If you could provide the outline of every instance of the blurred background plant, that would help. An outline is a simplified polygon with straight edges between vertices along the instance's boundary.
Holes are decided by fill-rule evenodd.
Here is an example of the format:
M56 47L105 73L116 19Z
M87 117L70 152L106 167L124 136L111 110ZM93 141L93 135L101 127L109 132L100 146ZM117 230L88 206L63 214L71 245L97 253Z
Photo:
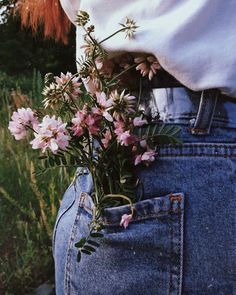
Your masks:
M42 77L47 72L58 74L62 71L68 70L75 72L74 54L75 50L73 28L68 45L60 44L50 40L44 40L40 31L37 36L32 36L29 29L22 29L17 15L13 17L10 12L15 2L10 0L0 0L0 34L1 38L0 47L0 168L0 294L33 294L34 290L41 284L48 281L53 283L54 275L51 240L53 228L57 212L63 193L73 177L74 171L54 170L36 177L34 173L36 169L37 153L28 147L26 142L16 142L10 134L7 128L11 114L17 108L31 105L32 107L39 106L42 100L41 94L42 90Z

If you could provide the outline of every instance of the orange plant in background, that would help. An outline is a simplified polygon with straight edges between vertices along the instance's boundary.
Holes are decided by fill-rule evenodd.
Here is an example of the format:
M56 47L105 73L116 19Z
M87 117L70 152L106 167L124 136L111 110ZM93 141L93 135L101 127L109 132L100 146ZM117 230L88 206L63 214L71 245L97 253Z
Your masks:
M21 21L23 26L30 26L35 33L39 27L42 26L44 30L45 37L49 37L53 38L58 41L62 41L63 43L67 43L68 39L68 33L70 32L71 24L69 20L63 10L60 4L59 0L21 0L17 2L17 9L19 12L21 17Z

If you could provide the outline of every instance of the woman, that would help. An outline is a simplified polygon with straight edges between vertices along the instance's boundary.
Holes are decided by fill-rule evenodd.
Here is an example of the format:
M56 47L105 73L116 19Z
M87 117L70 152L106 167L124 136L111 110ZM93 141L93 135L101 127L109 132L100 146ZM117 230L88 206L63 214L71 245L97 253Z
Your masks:
M235 169L236 165L236 78L236 57L233 51L236 44L236 32L234 22L236 1L186 0L175 1L171 0L148 1L140 0L127 1L99 0L61 0L61 4L71 21L75 23L76 13L80 9L88 12L96 29L98 40L112 33L126 16L133 18L139 27L134 39L128 40L117 35L104 44L105 48L112 53L127 51L146 52L154 54L164 69L182 83L182 87L161 88L155 77L152 86L153 99L150 104L165 122L181 126L182 132L183 146L161 148L157 159L153 165L146 169L135 171L144 184L144 200L137 203L141 219L132 221L126 230L120 228L116 218L122 215L122 211L119 207L111 209L107 218L109 225L106 229L104 238L97 254L86 257L78 264L76 260L77 249L73 245L87 232L87 224L91 218L91 200L88 195L93 191L91 177L87 169L79 169L75 185L70 186L64 196L58 216L54 233L54 250L57 294L159 294L185 294L198 295L235 294L236 290L236 215L235 211L236 203ZM77 27L77 57L81 55L82 33Z

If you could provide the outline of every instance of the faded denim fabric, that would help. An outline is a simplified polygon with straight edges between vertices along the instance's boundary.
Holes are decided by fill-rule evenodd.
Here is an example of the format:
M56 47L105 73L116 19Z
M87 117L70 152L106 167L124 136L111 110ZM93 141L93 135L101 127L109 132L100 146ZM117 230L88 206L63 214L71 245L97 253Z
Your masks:
M236 104L228 98L219 97L209 135L197 135L190 132L192 120L196 118L200 96L188 95L188 91L181 88L174 88L171 95L162 95L171 90L165 89L154 90L156 99L161 94L163 98L155 101L157 109L161 116L167 115L164 119L167 124L176 124L181 127L184 144L180 146L157 147L159 156L149 168L136 168L136 174L144 184L144 198L136 203L137 216L126 229L120 227L119 222L122 214L129 213L129 205L106 209L103 217L106 224L105 237L100 240L101 245L96 254L83 256L79 265L76 261L77 250L73 245L88 232L87 224L91 219L92 201L89 195L93 189L91 176L86 168L78 168L76 182L70 186L64 196L57 218L54 234L54 253L56 272L56 286L57 294L100 295L137 295L236 295L236 143Z

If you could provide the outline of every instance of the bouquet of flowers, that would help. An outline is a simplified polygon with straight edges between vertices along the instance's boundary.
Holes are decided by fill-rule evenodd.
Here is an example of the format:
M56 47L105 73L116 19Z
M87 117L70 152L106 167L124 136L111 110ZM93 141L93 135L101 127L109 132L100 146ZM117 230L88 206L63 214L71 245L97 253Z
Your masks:
M94 26L89 24L89 16L85 11L80 11L77 17L77 24L84 29L84 56L78 61L78 73L73 75L68 72L59 77L49 73L45 77L43 108L34 111L30 108L22 108L13 113L8 127L16 140L28 138L33 149L38 149L42 152L39 158L42 162L38 174L54 167L71 166L88 167L93 179L94 191L91 196L94 203L93 217L89 227L89 235L83 238L74 245L78 248L78 262L81 258L81 253L90 255L100 245L93 239L103 236L102 231L104 227L101 218L104 208L122 205L130 203L130 214L123 214L120 225L126 228L131 220L135 213L133 205L136 199L137 188L143 184L135 177L135 165L150 165L158 155L156 148L158 145L179 143L178 136L180 130L172 126L167 126L153 122L140 107L141 88L136 98L124 85L121 77L133 69L141 72L140 78L147 76L150 80L160 67L156 58L151 55L132 56L128 55L120 57L116 60L111 61L102 45L106 40L119 33L125 33L125 38L133 38L138 27L134 21L128 18L118 31L99 42L94 36Z

